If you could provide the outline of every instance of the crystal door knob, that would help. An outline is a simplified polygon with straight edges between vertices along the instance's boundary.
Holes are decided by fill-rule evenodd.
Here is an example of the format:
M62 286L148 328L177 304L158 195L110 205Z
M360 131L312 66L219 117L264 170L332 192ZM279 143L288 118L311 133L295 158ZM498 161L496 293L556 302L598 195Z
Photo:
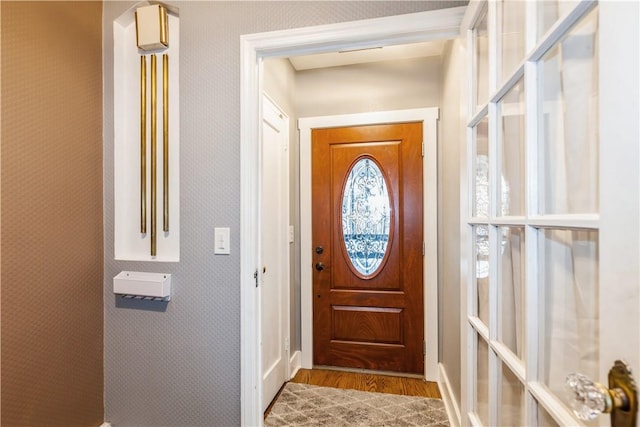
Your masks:
M578 373L569 373L566 378L566 385L573 394L571 404L573 411L578 418L582 420L592 420L602 413L608 412L607 409L609 398L608 390L600 384L594 382L585 375Z
M592 420L603 413L610 413L615 409L629 409L629 399L625 392L620 388L614 388L610 389L599 383L593 381L584 374L576 373L570 373L566 378L566 385L573 394L571 404L574 413L580 420Z

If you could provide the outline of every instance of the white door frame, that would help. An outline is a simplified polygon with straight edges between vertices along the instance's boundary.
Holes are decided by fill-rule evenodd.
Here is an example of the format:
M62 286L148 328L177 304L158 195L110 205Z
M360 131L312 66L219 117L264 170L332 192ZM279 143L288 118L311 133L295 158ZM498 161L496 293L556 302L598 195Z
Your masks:
M439 117L439 108L428 108L302 118L298 120L298 128L300 132L300 205L301 219L300 227L301 249L301 327L302 336L301 349L301 366L310 370L313 366L313 318L312 223L312 178L311 129L387 123L423 122L423 214L424 236L423 277L424 339L427 344L424 355L425 363L424 377L429 381L438 381L438 311L437 206L437 121Z
M261 112L260 101L263 83L263 59L269 57L281 57L367 47L392 45L437 39L456 38L459 34L461 21L466 7L458 7L418 13L327 25L246 35L241 36L241 211L240 232L242 244L240 249L241 355L241 424L258 426L263 424L263 415L261 411L261 359L259 341L261 335L260 314L260 302L255 275L261 263L260 220L261 134Z

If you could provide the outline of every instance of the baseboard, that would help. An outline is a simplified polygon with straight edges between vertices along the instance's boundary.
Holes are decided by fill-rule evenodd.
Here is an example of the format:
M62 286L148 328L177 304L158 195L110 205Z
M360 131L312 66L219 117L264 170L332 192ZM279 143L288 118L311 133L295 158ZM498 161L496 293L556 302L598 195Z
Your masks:
M453 393L444 365L440 363L439 368L440 374L438 384L449 420L450 426L453 427L460 427L461 423L461 415L459 405L455 399Z
M112 427L110 423L106 422L105 422L99 427Z
M294 377L301 368L301 352L299 351L295 351L293 355L290 359L289 365L290 379Z

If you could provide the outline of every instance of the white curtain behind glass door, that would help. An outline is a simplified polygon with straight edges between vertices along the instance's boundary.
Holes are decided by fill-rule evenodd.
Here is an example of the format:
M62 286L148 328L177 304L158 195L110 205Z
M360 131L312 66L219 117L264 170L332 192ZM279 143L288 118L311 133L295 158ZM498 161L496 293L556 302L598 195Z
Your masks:
M592 214L598 212L598 138L597 9L587 17L555 48L543 60L542 70L544 125L541 164L542 181L540 207L543 214ZM541 252L541 285L544 290L544 329L541 333L541 354L545 354L540 363L541 380L563 400L568 401L564 386L565 377L570 372L578 371L595 378L598 373L599 334L598 325L598 258L597 231L544 230L539 248Z

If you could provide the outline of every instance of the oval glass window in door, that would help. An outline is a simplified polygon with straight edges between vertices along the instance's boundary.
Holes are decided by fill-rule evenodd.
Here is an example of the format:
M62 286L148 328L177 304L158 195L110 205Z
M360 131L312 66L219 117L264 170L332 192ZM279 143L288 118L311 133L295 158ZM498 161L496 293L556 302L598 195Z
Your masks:
M380 267L385 257L389 245L391 225L391 202L385 177L376 162L371 157L362 157L351 167L344 185L341 212L342 216L341 220L345 249L352 266L358 273L366 278L372 276Z

